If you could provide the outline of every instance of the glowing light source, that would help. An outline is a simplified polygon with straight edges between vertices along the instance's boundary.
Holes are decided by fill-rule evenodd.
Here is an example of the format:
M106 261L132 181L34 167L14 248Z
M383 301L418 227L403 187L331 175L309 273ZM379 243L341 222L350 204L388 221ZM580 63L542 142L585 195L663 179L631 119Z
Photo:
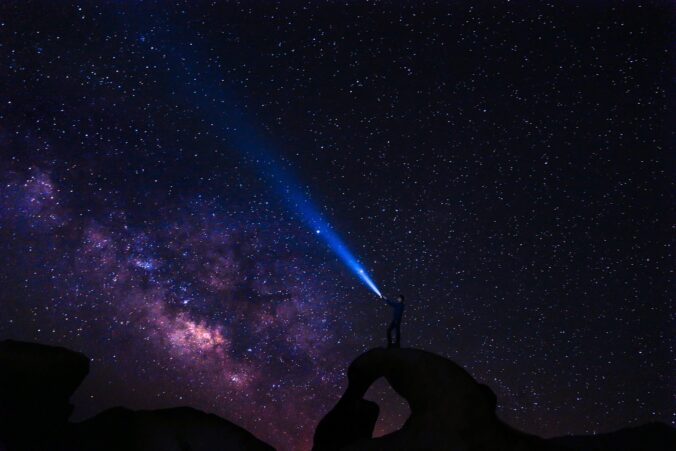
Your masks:
M318 210L310 205L308 201L304 207L299 209L300 216L311 224L322 223L321 227L317 228L316 231L322 230L318 234L329 247L350 270L368 287L377 295L382 298L382 294L372 279L363 267L354 256L340 237L328 225Z
M375 283L344 242L331 226L320 211L311 201L310 196L301 190L300 185L291 172L281 160L275 157L262 140L248 127L240 125L240 132L234 136L237 148L247 156L247 160L262 174L285 202L289 208L296 212L306 225L320 237L337 256L363 283L377 295L382 298L382 294Z
M270 155L266 153L267 169L274 167L273 171L267 173L269 178L278 186L281 195L286 202L299 216L328 246L345 265L370 289L377 295L382 298L382 294L375 283L341 238L334 230L319 210L311 201L308 195L304 193L298 188L299 184L293 182L293 178L289 171L284 169L277 161L271 159Z
M243 156L243 161L253 167L270 185L292 210L296 212L306 225L318 235L347 267L368 287L378 296L382 297L380 290L340 237L331 227L318 208L313 205L308 194L301 189L301 185L293 175L288 163L274 152L257 128L253 127L233 94L226 89L221 74L211 73L208 65L202 66L200 70L195 70L199 58L195 58L196 47L182 45L174 38L167 37L172 51L166 53L173 56L167 60L163 60L163 64L169 64L176 69L173 73L176 77L176 93L181 92L187 103L210 118L220 118L218 127L223 136L228 136L228 142Z

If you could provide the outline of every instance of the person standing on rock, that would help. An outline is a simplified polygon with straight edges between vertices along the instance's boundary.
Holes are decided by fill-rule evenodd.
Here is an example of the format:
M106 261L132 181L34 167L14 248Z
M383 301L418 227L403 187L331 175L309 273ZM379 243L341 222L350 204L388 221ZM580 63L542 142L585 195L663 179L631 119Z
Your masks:
M392 308L393 317L387 331L388 348L393 347L400 348L400 340L401 336L400 327L405 304L404 303L404 296L400 294L395 301L390 300L386 298L383 298L388 305ZM393 342L392 332L394 331L397 339Z

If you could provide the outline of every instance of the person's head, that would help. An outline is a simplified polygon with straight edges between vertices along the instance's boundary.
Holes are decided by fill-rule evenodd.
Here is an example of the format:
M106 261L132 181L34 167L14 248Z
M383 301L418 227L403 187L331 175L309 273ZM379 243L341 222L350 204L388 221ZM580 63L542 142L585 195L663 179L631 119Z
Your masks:
M397 299L399 300L397 301L403 304L404 302L404 296L403 294L399 294Z

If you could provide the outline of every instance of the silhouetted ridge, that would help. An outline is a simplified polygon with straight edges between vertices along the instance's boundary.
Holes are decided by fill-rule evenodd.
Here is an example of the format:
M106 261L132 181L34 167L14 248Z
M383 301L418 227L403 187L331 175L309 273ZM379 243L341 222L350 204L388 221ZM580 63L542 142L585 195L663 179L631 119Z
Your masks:
M68 423L73 408L68 400L89 371L89 360L84 355L63 348L6 340L0 342L0 451L215 451L219 450L238 451L269 451L274 449L244 429L222 418L187 407L167 409L134 411L120 407L107 410L81 423Z
M393 348L371 350L355 359L348 369L348 388L336 405L320 422L315 432L314 451L352 450L517 451L670 451L676 449L676 431L666 424L655 423L592 436L569 436L545 440L513 429L498 419L495 413L496 397L490 388L477 382L460 366L438 355L419 350ZM5 340L0 342L0 451L268 451L274 449L244 429L220 417L187 407L135 411L120 407L109 409L81 423L68 423L72 408L69 399L88 373L89 361L84 355L63 348ZM401 429L379 438L371 438L380 411L378 405L363 398L370 386L383 376L396 392L408 401L412 414Z
M120 407L116 407L105 411L88 420L74 425L68 441L63 448L74 451L81 450L113 451L118 450L138 451L155 450L170 451L257 450L265 451L274 449L259 440L246 430L218 416L187 407L182 407L154 410L143 410L135 411Z
M631 434L633 443L650 443L651 447L612 448L618 441L628 432L623 430L605 436L585 437L570 437L547 440L515 430L498 419L495 413L496 397L490 388L477 382L461 367L447 359L432 353L414 349L378 348L367 352L353 361L348 370L348 387L336 405L320 422L315 432L313 451L364 450L506 451L527 451L576 449L580 451L641 450L673 450L674 428L661 424L659 428L649 427ZM384 377L398 394L408 401L412 413L401 429L379 438L371 438L380 410L375 403L362 399L370 386L380 377Z
M85 355L62 348L10 340L0 341L0 443L9 449L41 449L50 444L54 435L64 429L74 407L69 402L70 397L88 373L89 369L89 360Z
M676 450L676 433L675 429L663 423L654 422L639 426L624 428L615 432L593 435L555 437L548 441L565 450L624 451L633 451Z

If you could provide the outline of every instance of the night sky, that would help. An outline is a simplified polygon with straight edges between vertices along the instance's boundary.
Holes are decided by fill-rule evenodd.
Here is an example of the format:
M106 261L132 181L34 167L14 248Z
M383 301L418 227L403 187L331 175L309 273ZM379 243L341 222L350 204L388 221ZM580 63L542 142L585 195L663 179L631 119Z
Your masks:
M75 395L77 420L116 404L145 409L187 404L234 421L281 450L308 449L316 424L344 391L346 365L360 353L384 343L390 310L345 266L299 214L294 190L321 212L386 295L406 294L402 344L435 352L456 361L497 393L501 418L520 429L545 436L606 431L654 420L674 423L674 318L670 300L673 157L669 155L673 12L670 2L278 2L33 2L20 0L0 3L0 336L65 346L91 356L91 374ZM377 434L398 429L409 413L400 398L383 400ZM369 395L379 401L392 391L382 382Z

